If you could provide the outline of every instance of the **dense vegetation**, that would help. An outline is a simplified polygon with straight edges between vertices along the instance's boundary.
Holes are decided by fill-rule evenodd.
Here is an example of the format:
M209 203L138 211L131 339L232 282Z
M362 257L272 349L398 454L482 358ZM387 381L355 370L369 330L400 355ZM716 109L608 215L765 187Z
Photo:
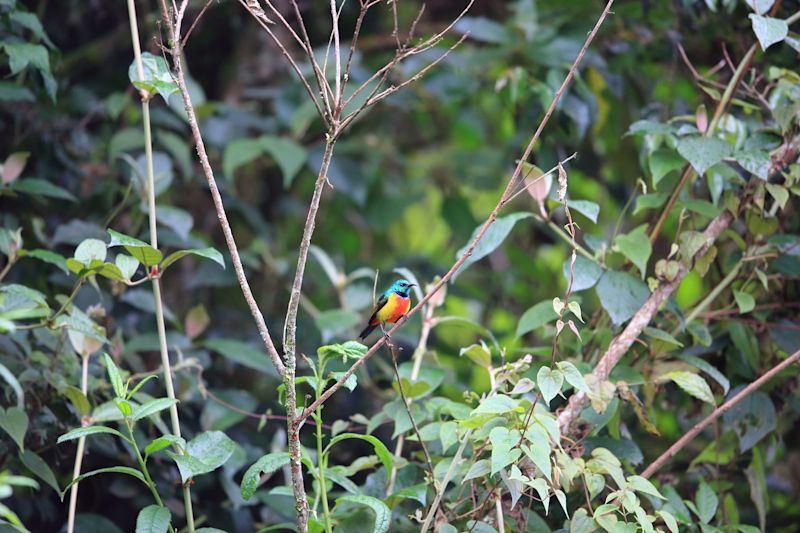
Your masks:
M799 531L800 516L800 367L800 215L800 76L798 69L800 3L793 0L558 1L452 2L344 1L29 2L0 0L0 425L0 531L155 532L173 531L502 532ZM415 284L408 319L357 340L381 292L401 277Z

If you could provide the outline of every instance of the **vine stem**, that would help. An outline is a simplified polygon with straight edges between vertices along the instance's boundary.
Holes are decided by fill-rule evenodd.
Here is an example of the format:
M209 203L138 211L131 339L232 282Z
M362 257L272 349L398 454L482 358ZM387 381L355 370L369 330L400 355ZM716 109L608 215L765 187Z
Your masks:
M74 529L78 494L78 487L79 483L75 482L70 489L70 497L68 515L67 533L73 533ZM80 476L85 447L86 436L81 436L78 441L73 471L73 480ZM81 389L84 396L88 396L88 371L89 355L82 355ZM81 425L85 425L84 420Z
M144 90L140 91L142 108L147 182L148 212L151 246L158 250L157 225L157 216L155 200L153 157L152 156L152 133L150 117L150 94ZM152 277L152 283L160 354L164 373L165 388L169 399L176 400L166 337L162 296L158 277ZM134 53L134 58L138 79L145 80L134 0L127 0L131 35ZM190 486L184 483L182 487L188 532L193 533L195 529ZM176 402L169 409L173 435L181 437L180 422ZM178 447L178 453L183 452Z
M772 368L716 409L707 417L696 425L662 454L642 472L641 476L647 478L651 476L661 468L667 461L673 457L707 427L714 422L750 394L762 386L776 375L791 365L800 361L800 349L777 365Z
M739 262L732 268L731 272L712 289L709 293L685 318L685 323L689 324L708 308L708 307L722 291L726 289L737 277L742 267L743 262Z

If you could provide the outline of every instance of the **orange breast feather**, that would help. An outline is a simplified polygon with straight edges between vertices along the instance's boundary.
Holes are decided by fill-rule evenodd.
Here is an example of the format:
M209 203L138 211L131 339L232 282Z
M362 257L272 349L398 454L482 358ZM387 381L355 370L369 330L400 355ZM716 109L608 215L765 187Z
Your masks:
M410 298L404 298L392 292L387 302L376 314L376 320L383 322L394 323L407 313L410 308Z

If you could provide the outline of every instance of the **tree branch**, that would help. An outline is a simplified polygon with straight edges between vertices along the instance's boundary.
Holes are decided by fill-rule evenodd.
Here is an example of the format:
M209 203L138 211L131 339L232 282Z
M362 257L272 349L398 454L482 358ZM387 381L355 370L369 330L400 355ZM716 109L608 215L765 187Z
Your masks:
M175 70L175 80L181 94L198 156L209 187L214 205L232 261L235 273L243 294L259 331L267 353L278 372L282 376L286 373L286 369L271 338L267 325L250 288L229 223L222 200L206 150L195 112L187 86L182 64L182 57L183 53L180 36L176 31L177 23L173 24L165 0L160 0L163 20L168 30L170 41L172 45L171 53Z
M797 351L782 362L772 368L742 390L713 411L710 415L697 424L662 454L642 472L641 476L647 478L651 476L661 468L667 461L673 457L707 427L731 409L742 400L789 366L800 361L800 351Z
M606 352L600 360L592 373L599 381L605 381L613 369L643 331L647 327L661 307L672 294L691 269L681 262L677 275L672 281L661 284L650 296L642 307L638 310L624 330L612 340ZM585 392L578 392L572 395L567 405L557 418L562 434L567 433L568 428L579 416L587 400ZM712 220L704 232L706 243L695 255L693 259L702 256L719 236L735 219L730 212L726 211ZM800 135L780 147L773 156L770 174L774 174L797 158L797 154L800 147Z
M486 221L465 252L458 259L450 269L408 313L405 321L398 321L388 333L391 335L404 325L408 318L418 312L452 277L458 269L474 251L476 247L496 219L500 211L507 203L509 198L515 189L517 182L522 173L523 164L530 156L536 143L562 95L569 84L586 51L609 12L614 0L609 0L600 16L591 31L557 92L538 127L527 146L498 202ZM385 340L382 336L376 343L372 345L363 357L355 362L334 385L330 386L318 399L305 409L297 419L298 424L304 420L321 404L344 385L345 381L376 353L379 348L385 344Z

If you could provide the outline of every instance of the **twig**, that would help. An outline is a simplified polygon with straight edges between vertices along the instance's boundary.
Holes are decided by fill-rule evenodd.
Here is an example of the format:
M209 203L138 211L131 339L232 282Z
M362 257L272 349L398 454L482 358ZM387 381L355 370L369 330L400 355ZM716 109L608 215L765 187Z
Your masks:
M414 431L418 439L426 460L429 475L432 483L435 479L434 474L433 464L429 453L417 425L410 407L409 399L406 397L402 383L397 363L397 347L391 342L387 340L387 344L390 350L394 369L399 391L400 391L401 401L411 422Z
M781 371L800 360L800 351L797 351L782 362L772 368L716 409L707 417L696 425L662 454L642 472L641 476L647 478L651 476L656 472L670 459L695 438L698 434L750 394L759 388Z
M181 47L184 49L190 36L193 31L206 11L214 0L208 0L204 6L193 22L186 34L182 40Z
M458 259L449 270L405 316L409 317L417 312L451 279L453 275L473 252L490 227L494 222L502 208L507 204L509 197L516 187L518 179L522 172L523 162L529 158L537 141L554 110L561 96L570 82L582 58L609 12L614 0L609 0L593 28L589 33L585 42L558 91L555 94L552 102L526 148L506 188L495 207L478 233L463 254ZM343 386L346 380L373 355L386 342L382 336L365 354L362 358L356 361L335 384L331 386L321 395L319 399L306 408L298 418L299 422L308 417L317 407ZM404 325L406 321L399 321L389 332L390 336Z

